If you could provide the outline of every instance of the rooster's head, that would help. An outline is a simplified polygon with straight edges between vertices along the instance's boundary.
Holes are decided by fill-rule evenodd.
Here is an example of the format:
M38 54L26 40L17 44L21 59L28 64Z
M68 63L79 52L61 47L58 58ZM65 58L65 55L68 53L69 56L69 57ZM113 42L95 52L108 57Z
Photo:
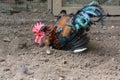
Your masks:
M41 23L36 23L38 24L34 25L32 30L35 35L36 36L35 41L37 44L40 44L40 46L43 46L45 37L46 36L45 33L44 28L45 30L45 25L44 24L40 22Z

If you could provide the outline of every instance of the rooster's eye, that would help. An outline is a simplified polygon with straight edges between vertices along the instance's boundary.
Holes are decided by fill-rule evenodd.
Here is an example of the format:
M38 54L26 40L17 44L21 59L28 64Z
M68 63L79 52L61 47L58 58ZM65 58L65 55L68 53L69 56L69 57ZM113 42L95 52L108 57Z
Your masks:
M43 26L40 30L41 31L45 31L47 28L47 26Z

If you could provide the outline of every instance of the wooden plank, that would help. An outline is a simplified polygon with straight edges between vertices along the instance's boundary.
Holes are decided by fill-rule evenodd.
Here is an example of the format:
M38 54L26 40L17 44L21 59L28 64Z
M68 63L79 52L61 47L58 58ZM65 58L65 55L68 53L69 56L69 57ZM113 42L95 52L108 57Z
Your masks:
M53 0L53 10L52 11L54 15L58 15L60 11L64 9L67 10L68 13L74 13L78 10L84 7L85 6L81 4L79 7L72 7L68 6L70 7L62 6L62 0ZM103 9L107 12L105 13L108 13L112 15L120 15L120 6L118 5L102 5Z
M106 13L108 13L112 15L120 15L120 6L102 6ZM84 7L82 6L78 7L62 7L62 9L64 9L68 11L68 13L73 13L82 8ZM58 12L59 14L59 11Z
M5 3L14 4L15 4L15 0L4 0Z

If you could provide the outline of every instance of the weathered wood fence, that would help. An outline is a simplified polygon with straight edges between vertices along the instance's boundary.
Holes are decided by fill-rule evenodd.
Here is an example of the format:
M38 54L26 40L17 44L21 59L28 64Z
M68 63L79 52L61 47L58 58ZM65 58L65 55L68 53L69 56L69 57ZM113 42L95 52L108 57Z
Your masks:
M81 8L89 2L94 0L48 0L48 9L50 9L53 14L56 15L63 9L67 10L69 13L74 12ZM101 6L106 10L106 12L112 15L120 15L120 0L107 0L109 1L105 3ZM102 1L104 0L100 0L98 1Z

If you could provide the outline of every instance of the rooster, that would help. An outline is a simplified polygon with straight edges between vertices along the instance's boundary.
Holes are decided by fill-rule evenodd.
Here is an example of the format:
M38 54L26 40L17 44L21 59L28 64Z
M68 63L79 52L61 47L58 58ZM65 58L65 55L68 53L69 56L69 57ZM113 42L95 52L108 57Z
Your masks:
M91 2L87 5L86 6L79 10L74 14L67 14L66 10L63 10L61 11L59 17L58 15L57 21L54 22L54 21L48 26L46 26L42 23L41 22L36 24L33 28L33 31L36 36L35 42L39 44L41 46L51 46L51 47L56 49L63 50L71 51L75 53L85 51L87 49L86 46L89 41L89 39L87 35L87 31L89 31L91 25L96 23L97 22L101 22L102 26L104 26L104 23L105 13L101 6L96 2L92 1L94 2ZM94 18L94 17L98 19L96 21Z

